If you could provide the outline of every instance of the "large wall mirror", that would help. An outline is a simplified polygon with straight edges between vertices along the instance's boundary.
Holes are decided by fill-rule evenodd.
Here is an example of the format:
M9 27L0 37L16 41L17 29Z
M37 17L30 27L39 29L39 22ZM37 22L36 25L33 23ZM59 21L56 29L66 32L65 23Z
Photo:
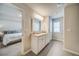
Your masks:
M32 29L33 27L33 32L41 32L41 20L36 18L34 18L33 22L33 26Z

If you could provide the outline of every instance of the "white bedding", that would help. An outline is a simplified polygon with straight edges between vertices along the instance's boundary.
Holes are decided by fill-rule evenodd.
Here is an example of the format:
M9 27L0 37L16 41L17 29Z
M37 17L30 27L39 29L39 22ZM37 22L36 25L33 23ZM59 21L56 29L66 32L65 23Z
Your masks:
M21 39L22 37L22 33L11 33L13 34L8 34L4 35L3 40L3 45L7 45L9 42Z

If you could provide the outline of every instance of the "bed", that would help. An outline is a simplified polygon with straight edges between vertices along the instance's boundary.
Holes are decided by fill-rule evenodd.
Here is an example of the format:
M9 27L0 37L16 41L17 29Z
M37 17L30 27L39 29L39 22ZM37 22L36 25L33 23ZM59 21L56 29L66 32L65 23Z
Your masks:
M22 36L22 33L20 32L9 32L5 34L4 34L2 42L2 44L6 46L8 44L11 42L13 42L21 40Z

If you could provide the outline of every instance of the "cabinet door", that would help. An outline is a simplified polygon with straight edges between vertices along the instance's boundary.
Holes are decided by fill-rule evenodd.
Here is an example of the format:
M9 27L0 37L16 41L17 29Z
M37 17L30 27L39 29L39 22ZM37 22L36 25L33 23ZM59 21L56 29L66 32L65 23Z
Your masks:
M32 37L31 43L31 47L32 51L36 54L38 54L38 39L36 37Z
M38 41L38 45L39 53L42 49L43 45L42 37L39 37Z
M42 48L44 48L46 44L46 36L44 34L42 41L43 43Z
M46 42L45 44L46 46L48 42L48 38L46 34L46 40L45 38Z
M46 46L49 42L49 38L50 40L48 33L46 36Z

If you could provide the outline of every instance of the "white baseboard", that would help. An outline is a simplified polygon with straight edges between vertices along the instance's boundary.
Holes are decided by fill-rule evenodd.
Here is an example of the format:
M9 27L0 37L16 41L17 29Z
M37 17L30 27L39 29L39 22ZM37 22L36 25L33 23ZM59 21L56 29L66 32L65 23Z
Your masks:
M58 39L54 39L52 40L56 40L62 42L64 41L59 39Z
M30 48L29 50L21 54L21 55L25 55L32 50Z
M64 48L64 52L65 51L78 55L79 55L79 52L73 51L74 50Z

